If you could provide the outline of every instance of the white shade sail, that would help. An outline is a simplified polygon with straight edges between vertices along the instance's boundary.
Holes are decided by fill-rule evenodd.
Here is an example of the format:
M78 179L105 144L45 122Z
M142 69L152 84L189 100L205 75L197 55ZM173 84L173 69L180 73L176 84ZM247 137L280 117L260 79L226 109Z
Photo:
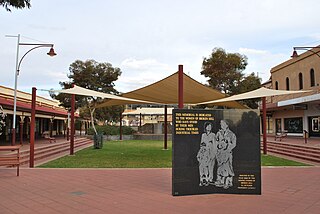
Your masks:
M89 96L98 97L108 99L119 100L128 101L132 101L138 103L151 103L153 102L141 100L128 98L123 97L106 93L100 92L99 92L81 87L76 85L75 84L73 88L58 90L48 90L55 93L76 94L75 95Z
M299 93L310 92L310 90L306 91L296 91L278 90L270 89L263 87L260 88L249 92L248 92L232 96L226 98L199 103L196 105L205 104L209 104L218 103L229 102L233 101L249 99L266 97L280 95L294 94Z

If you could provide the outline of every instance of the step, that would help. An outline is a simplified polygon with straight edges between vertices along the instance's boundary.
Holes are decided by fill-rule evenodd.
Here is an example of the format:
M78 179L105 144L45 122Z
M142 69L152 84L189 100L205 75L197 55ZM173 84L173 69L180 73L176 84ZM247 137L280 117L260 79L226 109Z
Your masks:
M313 152L320 153L320 148L311 147L303 145L288 144L286 143L276 143L268 142L267 146L269 145L273 145L281 147L286 147L299 150L303 150Z
M35 155L36 156L44 153L49 152L53 150L58 150L71 147L70 146L70 144L66 143L60 143L59 145L55 145L38 148L36 148L34 153ZM29 159L29 151L24 151L24 152L20 154L21 159L28 157ZM77 141L79 142L75 142L75 146L78 145L86 144L88 142L86 141Z
M313 150L304 149L298 148L293 148L285 146L272 145L268 145L267 149L268 148L276 148L281 149L288 150L296 152L307 153L311 155L320 155L320 149L319 151Z
M45 146L40 147L36 148L35 147L35 152L38 151L45 150L49 148L53 148L62 146L63 145L70 145L69 142L61 142L59 143L52 143ZM75 144L79 142L84 142L90 140L86 138L80 138L75 140ZM29 154L29 150L24 150L26 151L22 151L21 150L20 155Z
M268 147L267 150L271 150L276 151L274 150L285 152L289 152L295 154L295 155L308 156L316 158L320 160L320 154L311 153L307 152L303 152L296 150L289 149L285 149L277 147Z
M66 152L70 151L70 145L64 143L64 146L59 148L55 147L54 149L46 148L47 149L40 152L38 150L37 154L35 151L35 155L34 160L36 161L56 155L61 153L68 153ZM87 140L75 143L74 147L75 151L77 151L83 148L89 147L89 146L93 144L92 140L86 139ZM28 155L24 155L23 159L22 157L21 160L21 165L24 165L29 163L29 153Z
M277 154L279 154L287 156L296 158L306 160L315 162L320 163L320 159L316 158L315 158L308 156L297 155L290 152L279 151L277 150L270 149L269 151L269 149L266 151L271 152Z
M267 145L267 149L270 148L276 148L288 150L293 151L297 151L307 153L311 155L318 154L320 154L320 149L316 148L304 147L293 147L289 145L284 145L268 143ZM263 149L263 146L261 146L261 149Z
M40 160L47 159L54 156L58 155L57 158L61 157L65 155L67 155L70 150L69 148L65 148L67 149L63 149L56 151L44 154L40 156L35 156L34 159L35 162ZM24 165L29 163L29 159L28 159L21 161L21 165ZM75 150L73 151L78 151L77 148L87 148L85 147L75 146Z
M50 157L40 159L35 161L35 166L38 166L51 161L62 157L67 156L70 154L68 149L68 151L65 151L58 154L49 156ZM75 148L74 150L75 154L76 152L86 148L88 148L92 146L91 144L87 144L87 145L80 147Z
M283 155L289 157L293 157L298 159L311 161L313 162L320 163L320 148L311 147L306 145L300 145L278 142L267 142L267 152L271 152L271 153ZM261 150L263 150L263 145L261 145Z

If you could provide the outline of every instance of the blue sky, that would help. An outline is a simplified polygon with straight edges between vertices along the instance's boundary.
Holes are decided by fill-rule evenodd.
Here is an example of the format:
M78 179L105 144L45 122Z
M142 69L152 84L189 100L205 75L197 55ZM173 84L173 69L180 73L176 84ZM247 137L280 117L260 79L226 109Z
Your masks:
M183 64L185 73L202 83L206 83L206 79L200 73L203 58L209 56L213 48L218 47L224 48L228 52L237 52L248 56L248 64L245 74L256 72L265 82L270 76L270 69L276 65L290 58L293 46L314 46L320 44L320 17L318 13L320 6L320 0L266 0L262 1L246 0L233 1L229 0L220 1L214 0L166 0L156 1L138 0L134 1L126 0L95 0L87 1L71 0L65 1L31 0L31 9L17 10L13 9L11 14L0 7L0 85L13 88L17 39L4 36L21 34L21 42L34 43L54 43L57 56L52 58L47 56L48 49L42 48L30 52L23 61L20 68L21 72L18 81L18 89L29 92L33 86L43 89L60 88L59 81L67 81L69 65L77 59L82 60L93 59L99 62L109 62L114 66L121 68L123 74L115 83L117 91L126 92L141 87L159 80L177 71L178 64ZM29 49L20 46L20 57Z

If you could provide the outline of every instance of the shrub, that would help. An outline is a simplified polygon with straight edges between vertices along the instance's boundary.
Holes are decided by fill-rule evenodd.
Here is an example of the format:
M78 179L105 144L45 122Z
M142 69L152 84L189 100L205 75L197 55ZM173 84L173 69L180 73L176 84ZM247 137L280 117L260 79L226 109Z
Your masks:
M102 126L96 126L96 129L98 133L105 135L119 135L120 133L120 128L119 126L115 126L106 125ZM122 129L122 134L125 135L130 135L134 133L135 132L132 128L127 126L123 126ZM93 127L88 129L88 134L91 135L95 134L94 133Z

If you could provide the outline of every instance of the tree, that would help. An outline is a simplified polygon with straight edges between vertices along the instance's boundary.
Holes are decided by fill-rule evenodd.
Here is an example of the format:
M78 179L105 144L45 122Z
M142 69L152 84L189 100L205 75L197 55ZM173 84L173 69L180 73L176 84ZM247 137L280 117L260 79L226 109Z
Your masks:
M214 48L209 58L204 58L202 65L202 69L201 74L209 78L208 82L210 86L223 92L226 94L234 94L240 82L244 75L242 72L246 67L248 63L247 62L247 57L238 53L226 53L224 49L220 48Z
M215 48L212 52L210 57L203 60L202 69L201 74L209 78L208 82L210 87L219 90L224 93L228 95L233 95L242 93L254 90L261 87L261 79L253 73L247 76L246 77L243 73L247 65L247 57L238 53L226 53L224 49L220 48ZM257 103L259 99L254 99L250 100L244 100L240 102L252 108L257 108L258 104Z
M69 72L69 76L68 74L69 81L64 82L60 82L60 84L64 89L71 88L73 84L89 89L100 92L108 93L113 94L118 94L117 90L114 87L114 81L116 81L121 74L120 68L115 68L109 63L99 63L94 60L90 60L84 61L77 60L69 66ZM96 110L95 107L98 103L102 101L101 98L93 97L80 96L76 96L76 108L84 107L89 110L89 114L91 118L92 125L96 133L94 125L94 113L95 115L99 116L98 120L105 120L104 116L107 115L103 112L108 111L108 108L102 108L97 110L96 115L95 113ZM51 97L60 101L65 108L70 109L71 103L71 96L66 94L55 95L51 93ZM83 116L88 116L83 109ZM120 111L123 111L122 107L117 109ZM117 111L118 115L121 113Z
M0 6L3 6L7 11L11 12L10 6L11 7L19 9L22 9L26 7L29 8L31 7L30 0L0 0Z
M237 90L239 92L237 92L238 94L243 93L250 91L255 90L261 87L261 78L260 78L254 74L256 73L252 73L249 75L244 77L239 86ZM255 108L254 109L258 107L258 101L261 99L259 98L255 99L251 99L240 101L242 103L246 105L251 108Z

